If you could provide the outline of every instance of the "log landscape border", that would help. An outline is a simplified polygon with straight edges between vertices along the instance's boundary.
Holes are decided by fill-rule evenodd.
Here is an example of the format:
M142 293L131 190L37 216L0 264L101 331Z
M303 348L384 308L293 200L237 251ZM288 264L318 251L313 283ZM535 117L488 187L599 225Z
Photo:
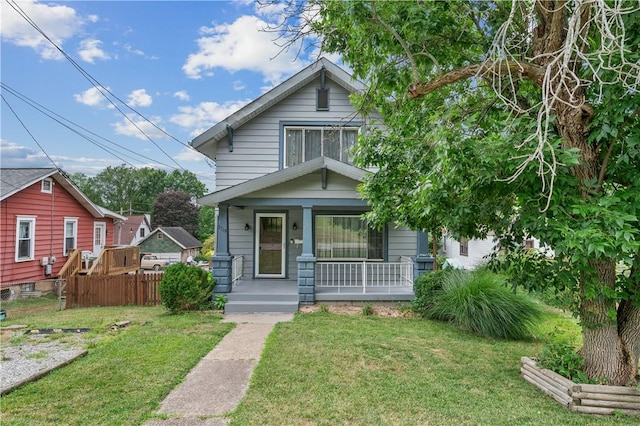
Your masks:
M536 386L570 410L583 413L608 415L620 413L631 415L640 415L640 391L635 387L578 384L550 370L538 367L535 359L527 357L521 357L521 375L528 382Z

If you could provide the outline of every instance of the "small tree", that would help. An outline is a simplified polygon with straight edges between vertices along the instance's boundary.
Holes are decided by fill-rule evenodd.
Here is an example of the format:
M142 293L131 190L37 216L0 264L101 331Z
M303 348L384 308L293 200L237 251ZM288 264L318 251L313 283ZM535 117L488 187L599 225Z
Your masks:
M168 267L160 284L159 290L162 303L170 312L174 313L183 311L196 310L206 306L211 300L213 290L215 283L210 272L208 272L199 267L178 263Z
M181 191L167 191L159 195L153 205L152 224L154 228L158 226L181 226L195 237L197 233L199 224L199 207L191 202L191 198L189 194Z

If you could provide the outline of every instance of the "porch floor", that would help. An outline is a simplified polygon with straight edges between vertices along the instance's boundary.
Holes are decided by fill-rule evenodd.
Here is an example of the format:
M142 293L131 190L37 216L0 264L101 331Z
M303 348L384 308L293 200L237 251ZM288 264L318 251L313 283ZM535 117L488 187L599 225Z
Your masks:
M351 287L315 287L315 297L316 301L407 301L414 299L414 294L412 289L407 287L367 287L363 293L363 286L355 286ZM297 281L289 279L241 279L234 284L230 296L230 300L234 299L233 295L253 295L257 296L262 295L276 295L297 296L298 292Z

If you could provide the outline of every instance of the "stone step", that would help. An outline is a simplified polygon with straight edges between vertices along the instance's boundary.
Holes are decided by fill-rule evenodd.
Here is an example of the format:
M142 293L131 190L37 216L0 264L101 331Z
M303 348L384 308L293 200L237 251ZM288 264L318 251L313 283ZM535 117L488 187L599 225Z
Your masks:
M243 301L277 302L281 301L286 302L297 302L299 298L298 294L294 294L288 293L289 294L275 293L239 293L233 292L228 295L228 301L238 302Z
M293 313L298 312L298 302L286 301L229 301L225 304L224 313Z

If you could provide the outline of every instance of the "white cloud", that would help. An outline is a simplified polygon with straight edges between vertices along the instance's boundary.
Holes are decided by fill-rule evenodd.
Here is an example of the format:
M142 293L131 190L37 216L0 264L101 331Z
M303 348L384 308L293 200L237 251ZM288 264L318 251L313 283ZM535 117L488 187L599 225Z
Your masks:
M107 103L107 99L103 96L99 89L95 87L92 87L79 94L75 94L74 97L77 102L90 106L97 107L103 106ZM105 90L110 90L108 86Z
M188 77L196 79L201 78L204 73L218 67L234 72L240 70L250 70L262 73L264 81L271 84L278 83L285 77L293 73L308 64L299 58L296 61L296 48L284 51L271 40L275 37L273 33L263 31L269 24L258 17L245 15L240 17L233 23L216 25L212 27L203 27L199 30L202 36L197 42L199 51L189 55L182 69Z
M233 83L233 89L236 91L240 91L246 88L245 84L242 81L238 80L235 80Z
M146 107L151 105L153 101L151 95L147 94L145 89L138 89L133 91L129 94L127 103L130 107L134 107L141 106Z
M199 162L206 162L207 157L202 154L194 149L190 148L186 148L176 155L173 156L174 159L178 161Z
M188 93L184 90L176 92L173 95L173 97L177 98L180 100L185 101L189 101L190 99L190 95L189 97Z
M38 167L53 167L50 161L43 152L37 151L30 147L24 146L2 139L0 141L0 149L2 153L0 157L0 164L2 168Z
M129 116L129 120L123 117L121 121L112 124L113 127L116 134L135 137L139 139L146 140L150 138L153 140L168 139L167 135L156 127L160 127L161 119L158 117L148 117L155 125L148 121L138 116Z
M82 60L89 63L94 63L96 59L101 60L106 60L110 59L110 56L100 48L102 41L94 39L86 39L81 41L78 53Z
M177 109L181 112L170 117L170 121L190 131L190 135L194 137L203 132L231 114L235 112L248 103L250 100L229 101L221 105L215 102L203 102L194 107L188 106L183 106Z
M62 59L60 52L28 23L18 12L20 9L37 24L48 37L61 48L66 40L80 33L85 22L71 6L37 3L31 0L16 2L19 7L18 11L14 10L13 6L6 2L2 2L0 34L3 40L19 46L32 48L44 59ZM92 21L98 18L94 16L88 19Z

